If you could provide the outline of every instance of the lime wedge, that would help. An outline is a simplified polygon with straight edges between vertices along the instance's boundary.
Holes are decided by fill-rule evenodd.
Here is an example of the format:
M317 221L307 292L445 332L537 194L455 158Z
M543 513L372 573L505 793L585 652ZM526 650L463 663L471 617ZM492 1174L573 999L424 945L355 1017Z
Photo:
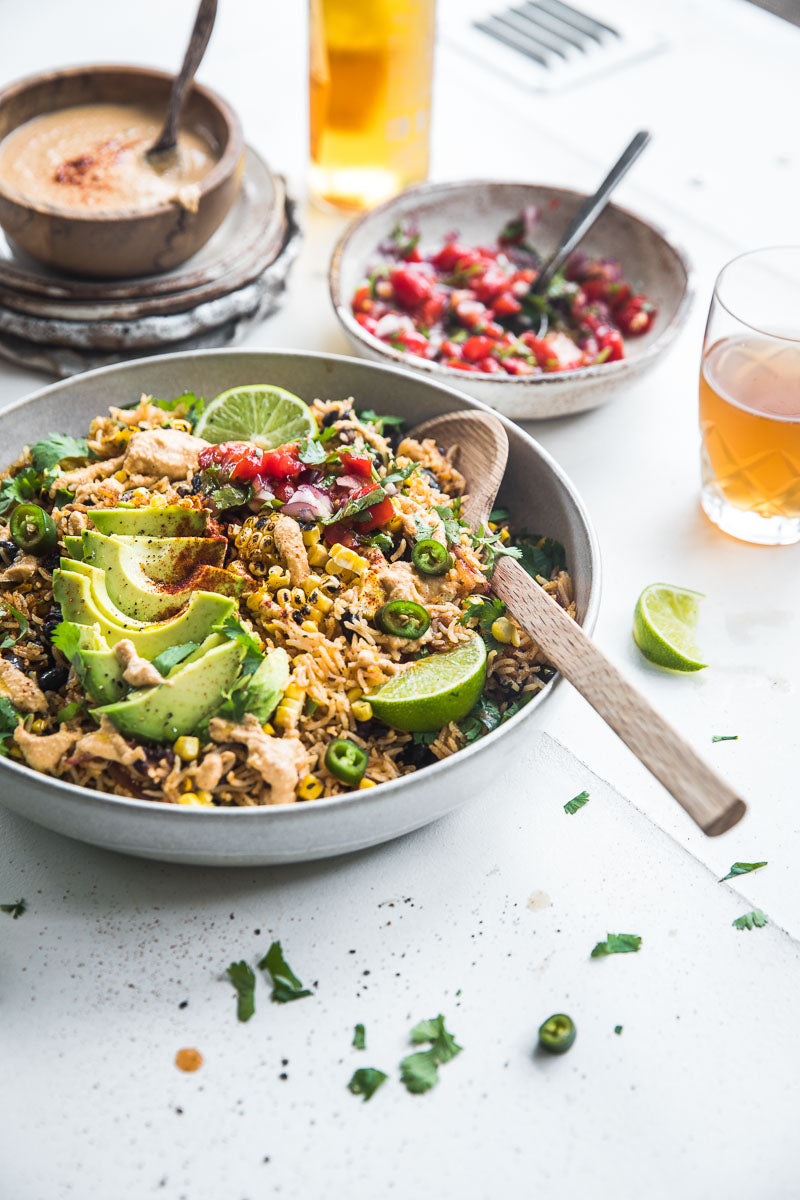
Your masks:
M644 589L638 599L634 610L633 637L638 647L648 660L660 666L683 672L694 672L708 665L700 660L700 653L694 638L697 621L699 600L703 598L701 593L665 584L652 584Z
M452 651L420 658L368 696L375 717L394 728L410 732L432 732L440 729L449 722L460 720L471 710L481 694L486 674L486 647L481 637L475 636Z
M195 427L195 435L213 443L232 441L247 441L267 450L317 433L317 425L307 405L298 397L279 387L270 385L251 385L229 389L210 402Z

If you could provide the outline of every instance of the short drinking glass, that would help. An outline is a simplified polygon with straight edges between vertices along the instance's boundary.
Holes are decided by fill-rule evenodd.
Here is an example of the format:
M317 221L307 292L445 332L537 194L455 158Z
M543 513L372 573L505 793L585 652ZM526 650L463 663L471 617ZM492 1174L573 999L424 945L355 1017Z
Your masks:
M702 508L719 528L740 540L772 546L800 542L800 247L777 247L747 252L726 265L717 278L706 329L700 376L700 425L702 441Z

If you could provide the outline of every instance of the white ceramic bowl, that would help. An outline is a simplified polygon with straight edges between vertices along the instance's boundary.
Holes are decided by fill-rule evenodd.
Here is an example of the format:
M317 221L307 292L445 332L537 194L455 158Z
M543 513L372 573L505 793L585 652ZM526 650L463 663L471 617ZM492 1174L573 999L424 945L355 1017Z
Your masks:
M579 247L588 254L618 259L636 291L644 292L659 308L652 329L643 337L626 339L626 358L617 362L531 377L465 372L400 352L364 330L351 314L351 297L380 257L376 248L399 222L412 217L418 224L424 247L439 248L447 234L455 230L468 245L491 243L505 223L530 204L540 210L535 242L545 257L555 248L564 229L586 197L575 191L546 185L481 181L418 185L362 215L349 226L335 248L329 271L330 293L335 312L356 352L374 360L409 367L430 379L459 388L511 418L538 419L573 414L609 402L648 368L671 342L687 316L691 299L690 268L687 258L662 232L639 216L610 204Z
M148 858L206 865L252 865L302 861L331 856L378 844L425 825L453 809L502 772L502 761L540 718L558 677L506 724L458 754L395 781L339 797L279 807L225 809L191 808L109 795L50 778L7 758L0 758L0 801L8 808L55 831L92 844ZM190 390L211 398L229 387L263 381L279 384L307 400L356 396L363 407L404 415L409 426L443 412L481 406L462 394L411 373L340 356L303 352L224 350L162 356L99 369L44 388L0 413L0 439L5 459L12 460L23 447L55 430L82 436L92 418L112 405L134 403L143 391L168 398ZM599 604L599 557L594 533L579 497L559 467L539 445L512 423L505 421L510 443L509 462L501 497L522 525L546 532L563 542L574 581L579 619L587 630L593 629Z

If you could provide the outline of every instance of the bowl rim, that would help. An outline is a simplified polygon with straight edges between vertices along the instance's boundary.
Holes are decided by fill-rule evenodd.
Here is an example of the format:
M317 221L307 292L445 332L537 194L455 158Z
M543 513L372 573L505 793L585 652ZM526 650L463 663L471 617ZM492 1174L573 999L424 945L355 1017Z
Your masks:
M462 189L500 187L518 187L542 189L581 201L587 199L589 194L570 187L527 180L478 179L426 182L411 186L380 204L369 209L350 222L337 241L329 264L328 279L329 294L335 314L348 336L395 364L410 367L414 371L457 387L456 381L460 378L463 387L477 381L519 388L566 385L584 380L601 378L610 381L638 371L650 363L670 344L685 321L694 295L694 268L686 250L659 225L634 210L609 202L607 207L640 224L656 235L675 257L685 276L683 290L674 314L655 338L638 357L534 376L514 376L506 373L470 372L465 382L463 371L397 350L368 332L354 319L347 300L342 298L341 279L344 259L356 234L370 221L389 212L402 200Z
M187 813L191 819L222 820L238 819L301 820L309 809L355 809L372 805L376 799L388 798L400 788L413 786L418 771L378 784L372 788L353 791L304 803L223 808L182 806L162 801L120 796L64 781L2 756L0 760L0 776L37 784L56 795L69 796L86 804L112 804L118 811ZM348 355L331 354L323 351L283 350L277 347L211 349L181 352L125 361L83 372L78 376L54 382L25 395L0 411L0 419L42 398L86 380L111 376L125 368L178 362L182 360L213 357L291 356L301 359L311 358L327 362L332 360L382 374L409 376L412 372ZM471 396L433 380L425 380L429 384L451 396L457 407L489 412L542 459L575 508L587 538L590 575L586 609L581 627L591 634L599 613L602 578L600 551L595 529L580 495L565 472L544 447L516 423ZM518 713L491 732L454 754L420 769L442 781L454 764L464 762L475 753L482 753L516 728L549 698L563 678L559 672Z
M194 80L190 91L196 91L220 113L226 126L227 138L225 146L218 160L211 169L199 182L200 202L233 174L244 150L244 141L241 121L232 106L215 90ZM9 101L34 86L96 72L110 72L121 76L157 78L171 84L175 75L162 69L135 64L115 63L87 63L38 72L15 80L0 89L0 110ZM137 221L175 213L176 205L170 201L130 212L84 213L30 201L21 193L3 186L0 179L0 198L30 213L77 223L81 225L106 224ZM38 116L54 110L43 110Z

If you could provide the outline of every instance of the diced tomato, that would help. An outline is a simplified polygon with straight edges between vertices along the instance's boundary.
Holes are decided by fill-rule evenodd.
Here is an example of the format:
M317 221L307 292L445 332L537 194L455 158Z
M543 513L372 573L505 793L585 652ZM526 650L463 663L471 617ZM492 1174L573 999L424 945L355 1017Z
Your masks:
M478 366L480 371L487 373L502 373L503 369L497 359L490 357L485 357L479 361Z
M277 499L285 503L289 501L293 496L296 489L294 483L287 481L274 482L270 479L269 484Z
M462 344L449 340L444 340L440 346L440 355L442 359L448 359L453 358L457 360L461 359L462 349Z
M445 245L437 254L432 257L431 261L438 271L448 273L452 271L459 260L470 253L469 247L461 244L454 240L445 244Z
M517 314L521 311L522 305L511 292L505 291L494 300L493 305L495 315L499 317L510 316Z
M600 325L595 331L599 347L599 353L602 354L607 351L603 360L612 362L624 359L624 344L622 335L618 329Z
M508 277L499 267L492 265L485 270L482 276L473 283L473 287L479 300L491 304L508 287Z
M461 300L456 307L456 312L459 319L464 326L468 329L472 329L478 324L485 320L487 312L486 306L482 302L475 300Z
M395 298L400 305L407 309L415 308L430 297L432 282L430 278L418 271L412 270L406 267L397 267L389 274Z
M629 336L640 336L648 331L652 325L657 311L654 305L641 295L636 295L615 311L615 319L623 333Z
M463 358L469 362L475 362L487 356L492 350L494 343L493 339L486 336L472 336L463 343L462 350Z
M551 347L549 342L533 333L529 331L522 334L521 340L531 351L536 358L538 365L543 368L553 356Z
M289 443L283 446L264 452L261 467L263 473L274 479L286 479L298 475L306 468L297 456L299 447L298 443Z
M356 312L354 315L357 322L371 334L375 334L378 325L378 321L375 317L370 316L363 312Z
M480 369L476 366L455 358L444 360L443 365L464 371L476 372Z
M502 364L506 372L510 374L519 376L526 375L532 375L537 373L537 368L520 358L509 356L504 359Z
M354 475L367 480L371 479L372 471L372 459L367 455L360 455L353 452L345 451L341 451L339 456L345 468L347 473Z
M356 290L353 299L353 308L355 312L361 312L366 313L370 312L373 306L374 302L369 284L364 284Z
M544 341L549 350L549 363L541 362L540 364L544 369L555 370L564 370L573 369L583 365L583 351L565 333L559 333L549 334ZM554 360L556 365L552 365Z
M358 545L352 529L345 522L337 522L324 527L323 534L324 539L328 545L334 545L338 543L352 549Z
M394 348L424 358L428 356L429 343L427 338L415 331L400 330L394 333L387 339Z
M440 291L432 294L421 306L416 314L419 322L426 327L431 328L439 322L448 304L449 299L446 293Z
M385 497L355 515L352 522L357 532L369 532L386 524L394 515L394 507L390 498ZM352 501L380 488L378 483L371 482L351 494Z

